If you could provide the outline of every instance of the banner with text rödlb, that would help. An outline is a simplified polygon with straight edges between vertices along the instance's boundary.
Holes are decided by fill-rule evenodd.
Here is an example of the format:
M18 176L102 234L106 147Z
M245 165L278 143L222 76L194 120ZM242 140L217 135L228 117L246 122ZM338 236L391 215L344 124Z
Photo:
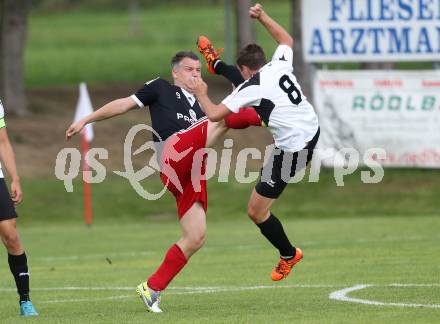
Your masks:
M371 148L383 148L386 152L386 156L379 162L385 166L440 168L440 71L318 71L314 84L315 106L320 119L321 133L319 144L319 149L327 149L332 148L335 153L343 148L353 148L358 151L361 156ZM332 165L332 159L326 159L324 165ZM376 156L369 156L374 160Z

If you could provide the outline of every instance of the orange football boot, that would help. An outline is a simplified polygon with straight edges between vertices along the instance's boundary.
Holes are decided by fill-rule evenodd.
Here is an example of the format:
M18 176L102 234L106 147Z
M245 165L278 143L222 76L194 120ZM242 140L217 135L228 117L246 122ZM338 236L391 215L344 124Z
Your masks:
M272 280L274 281L278 281L288 276L295 264L297 264L303 257L303 253L301 249L297 248L296 247L296 252L295 257L294 257L290 259L283 259L281 258L278 264L273 270L271 274Z
M216 74L215 70L214 69L214 65L215 61L219 59L219 52L220 54L223 52L223 48L218 48L220 49L215 50L210 40L205 36L199 36L197 42L198 49L201 54L203 55L207 62L207 66L208 72L212 74Z

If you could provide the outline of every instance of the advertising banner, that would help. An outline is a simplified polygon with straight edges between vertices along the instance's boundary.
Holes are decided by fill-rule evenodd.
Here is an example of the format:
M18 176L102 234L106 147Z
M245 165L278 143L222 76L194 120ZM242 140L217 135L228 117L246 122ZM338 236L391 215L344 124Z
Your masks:
M370 159L379 161L384 166L440 168L440 71L385 71L350 71L318 71L314 83L314 106L318 113L321 127L321 136L319 142L319 148L325 150L332 150L332 156L346 154L345 148L352 148L359 152L360 162ZM385 150L386 154L379 158L372 148L379 148ZM328 166L334 164L334 159L330 158L323 163Z
M302 36L304 56L307 62L337 62L408 61L440 61L440 0L302 0Z

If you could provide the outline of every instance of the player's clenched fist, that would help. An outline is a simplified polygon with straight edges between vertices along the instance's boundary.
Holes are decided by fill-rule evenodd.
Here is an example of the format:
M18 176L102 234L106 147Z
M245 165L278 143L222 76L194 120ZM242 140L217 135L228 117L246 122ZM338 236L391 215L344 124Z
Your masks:
M254 6L250 7L249 12L250 17L254 19L256 19L260 18L261 14L263 13L263 9L261 4L257 3Z
M205 95L207 94L208 88L207 84L200 78L196 77L193 77L191 81L190 88L194 95L199 98L200 96Z

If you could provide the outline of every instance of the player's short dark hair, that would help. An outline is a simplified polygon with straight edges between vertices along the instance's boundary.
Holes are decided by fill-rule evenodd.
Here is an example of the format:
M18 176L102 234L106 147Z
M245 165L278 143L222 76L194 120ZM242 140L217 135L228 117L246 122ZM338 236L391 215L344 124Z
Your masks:
M171 67L173 68L177 66L184 58L189 58L194 60L199 61L199 58L194 52L190 51L179 51L172 57L171 62Z
M253 70L257 70L263 66L267 63L266 57L263 49L258 44L252 43L242 48L238 54L237 60L237 64L239 67L244 66L248 67Z

